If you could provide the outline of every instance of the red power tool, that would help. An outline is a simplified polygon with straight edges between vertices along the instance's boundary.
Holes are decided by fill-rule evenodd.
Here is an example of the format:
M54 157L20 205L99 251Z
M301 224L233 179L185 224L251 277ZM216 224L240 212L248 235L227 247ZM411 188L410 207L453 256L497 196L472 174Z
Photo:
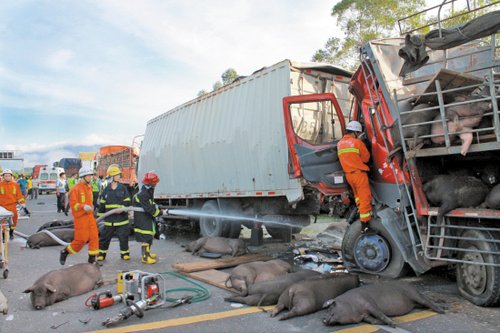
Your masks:
M113 296L111 292L109 290L107 291L93 294L86 300L85 305L88 307L92 307L96 310L97 310L111 306L117 303L123 302L125 296L122 294L120 294ZM90 300L90 305L89 303Z

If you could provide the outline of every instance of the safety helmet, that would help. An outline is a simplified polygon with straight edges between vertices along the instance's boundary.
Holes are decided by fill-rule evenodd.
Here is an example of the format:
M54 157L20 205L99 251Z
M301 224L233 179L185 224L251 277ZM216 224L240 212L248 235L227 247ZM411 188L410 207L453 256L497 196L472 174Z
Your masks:
M362 125L357 121L351 121L347 124L346 128L347 130L357 132L362 132Z
M160 180L158 175L153 171L150 171L145 173L143 178L142 183L146 185L156 185Z
M79 171L79 176L80 178L84 177L88 175L93 175L94 173L94 171L90 168L86 167L82 167Z
M13 175L13 172L9 169L5 169L2 173L2 175L7 174Z
M118 165L117 164L113 164L108 167L106 174L108 177L112 177L121 174L121 171Z

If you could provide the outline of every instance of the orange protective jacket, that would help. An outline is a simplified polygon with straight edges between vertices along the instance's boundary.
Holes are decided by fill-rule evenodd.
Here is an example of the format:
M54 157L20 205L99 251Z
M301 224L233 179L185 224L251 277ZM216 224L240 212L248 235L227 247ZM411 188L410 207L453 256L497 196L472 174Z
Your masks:
M345 173L351 173L357 171L364 171L368 172L369 168L366 164L370 158L370 154L367 149L364 143L360 139L356 138L350 134L346 134L337 144L337 152L340 162Z
M371 192L367 172L369 171L369 167L365 164L370 160L370 155L364 143L350 134L346 134L337 144L337 151L340 162L345 173L346 179L353 191L355 202L359 210L361 222L369 222L372 216L371 199Z
M85 244L88 243L88 255L97 255L99 252L99 246L97 224L94 215L93 209L89 211L86 211L82 208L86 205L93 206L93 198L91 186L82 182L80 182L71 189L69 197L69 202L74 220L74 226L75 230L74 239L66 248L69 253L74 254L80 251Z
M18 217L17 207L17 203L23 204L25 203L25 199L21 191L19 184L15 181L9 181L11 182L4 181L0 181L0 206L4 207L7 210L12 212L13 216L11 229L15 229L17 225Z

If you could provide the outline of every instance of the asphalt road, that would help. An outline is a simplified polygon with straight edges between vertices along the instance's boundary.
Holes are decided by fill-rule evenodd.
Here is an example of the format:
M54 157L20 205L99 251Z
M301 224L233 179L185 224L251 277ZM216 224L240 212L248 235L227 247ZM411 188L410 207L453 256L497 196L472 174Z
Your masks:
M480 308L469 303L460 297L454 282L438 272L419 277L411 276L404 279L416 285L418 289L434 300L449 305L446 314L440 315L428 310L417 309L405 316L395 319L400 323L396 329L390 327L364 324L328 327L321 324L326 310L282 322L257 308L228 303L222 299L231 292L203 283L211 293L211 297L205 301L173 308L147 311L142 319L133 316L108 332L227 332L237 333L244 332L428 332L500 332L500 310L496 308ZM84 306L85 301L92 293L71 298L38 311L33 310L28 294L22 292L47 271L61 268L58 262L60 246L48 247L37 250L26 248L24 239L18 237L9 243L9 277L5 280L0 277L0 288L9 301L9 313L0 317L0 333L43 332L86 332L106 329L101 324L104 319L116 315L125 305L119 304L97 311ZM159 262L155 265L140 264L140 247L131 237L130 241L132 261L123 262L119 256L118 243L114 238L107 259L101 269L106 285L95 291L116 290L115 281L118 271L138 269L151 272L171 271L171 265L177 262L191 262L199 259L184 251L181 246L197 236L196 235L171 235L165 240L155 240L153 250L159 254ZM36 201L27 201L32 214L31 218L19 221L18 230L31 235L43 223L57 219L68 219L62 214L56 213L55 195L43 195ZM289 251L287 244L279 244L267 239L264 245L256 250L260 253L279 255ZM87 261L86 246L82 252L68 258L67 265ZM181 280L169 277L167 281L167 288L190 286ZM369 282L375 277L362 275L360 280ZM329 219L322 219L324 224Z

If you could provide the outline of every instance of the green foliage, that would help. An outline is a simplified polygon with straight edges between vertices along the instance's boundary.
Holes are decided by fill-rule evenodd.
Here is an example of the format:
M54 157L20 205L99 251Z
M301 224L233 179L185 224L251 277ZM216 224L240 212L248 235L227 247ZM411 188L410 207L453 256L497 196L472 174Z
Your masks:
M328 40L323 48L319 50L313 55L312 60L331 63L352 70L356 68L359 62L359 48L365 43L374 39L399 35L399 31L397 23L398 18L404 17L421 9L425 4L425 0L386 0L382 1L378 0L342 0L334 6L331 14L336 19L338 28L344 33L344 38L333 37Z
M222 87L223 85L221 81L217 81L213 84L212 89L215 90L216 90Z
M237 79L239 75L238 74L235 69L232 68L228 68L221 76L223 85L226 85L231 83L236 79Z
M207 94L207 91L205 90L200 90L197 95L197 97L203 96L203 95Z

